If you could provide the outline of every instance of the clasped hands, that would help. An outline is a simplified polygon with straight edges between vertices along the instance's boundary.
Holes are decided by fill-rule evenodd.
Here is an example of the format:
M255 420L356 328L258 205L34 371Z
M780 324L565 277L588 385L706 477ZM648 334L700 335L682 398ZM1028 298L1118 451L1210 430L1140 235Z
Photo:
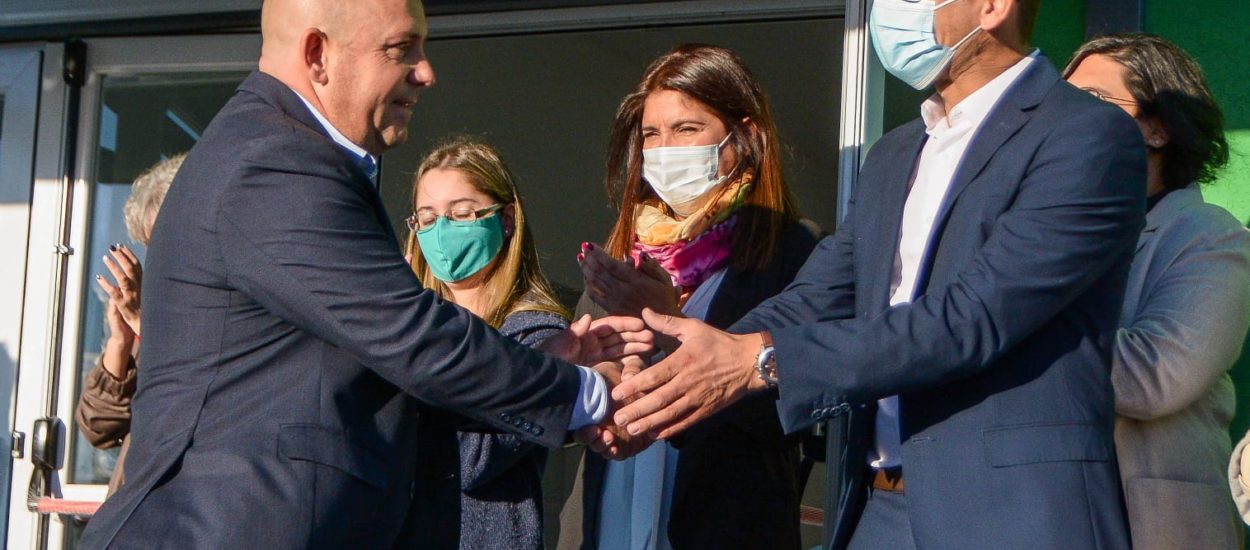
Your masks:
M610 344L598 347L606 352L594 358L602 360L593 368L605 378L611 390L612 404L608 415L601 424L582 428L576 435L576 440L609 459L624 459L643 451L654 441L669 438L723 409L749 393L767 388L753 367L763 341L759 334L736 335L717 330L699 320L660 314L643 308L641 318L607 317L591 323L585 316L569 330L576 333L583 324L589 331L599 331L600 339ZM660 361L647 368L647 358L654 352L653 340L662 337L674 339L680 345Z
M638 453L658 439L667 439L729 405L750 392L766 388L753 369L763 341L759 334L735 335L718 330L698 320L682 317L678 290L658 262L643 253L632 259L616 260L591 243L584 243L578 257L588 296L612 316L596 320L593 327L581 328L586 318L575 323L570 332L598 332L606 345L589 344L586 348L600 348L610 352L593 358L600 362L595 367L611 387L612 407L602 424L580 429L575 439L609 459L623 459ZM649 368L646 364L660 357L664 357Z

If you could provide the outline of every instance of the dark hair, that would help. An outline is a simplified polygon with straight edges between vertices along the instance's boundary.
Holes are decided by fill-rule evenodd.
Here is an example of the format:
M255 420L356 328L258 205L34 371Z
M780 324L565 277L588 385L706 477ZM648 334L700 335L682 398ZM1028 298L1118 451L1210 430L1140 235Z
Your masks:
M797 207L783 180L780 162L780 147L774 122L763 90L738 56L726 48L700 44L685 44L677 47L653 61L636 87L621 103L612 126L608 149L605 184L613 205L619 209L618 219L605 246L609 254L620 259L628 254L635 240L635 205L646 203L668 209L641 177L642 146L641 123L646 98L655 91L670 90L682 93L704 104L717 114L731 134L726 147L733 147L739 161L726 181L733 181L749 170L754 173L753 187L740 212L732 243L731 265L737 269L763 269L771 261L785 225L798 218Z
M1202 70L1195 60L1175 44L1155 35L1134 33L1105 36L1090 41L1080 47L1064 70L1065 77L1070 76L1085 58L1092 55L1105 55L1125 68L1125 83L1138 107L1138 118L1158 120L1168 137L1168 143L1161 149L1163 156L1163 183L1167 189L1182 188L1194 182L1208 183L1215 180L1219 170L1229 161L1229 147L1224 133L1222 112L1207 86Z

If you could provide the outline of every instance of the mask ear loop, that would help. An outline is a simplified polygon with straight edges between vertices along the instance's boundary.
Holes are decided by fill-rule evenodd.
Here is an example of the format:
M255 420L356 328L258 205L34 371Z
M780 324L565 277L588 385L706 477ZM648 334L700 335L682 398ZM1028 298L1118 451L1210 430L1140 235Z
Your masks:
M723 149L730 139L734 134L734 130L730 128L725 138L718 144L717 153L717 163L719 168L720 159L720 155L723 151ZM727 181L729 180L729 176L733 175L738 168L736 164L734 168L726 172L725 176ZM739 164L741 163L741 158L737 159Z
M960 40L954 45L950 47L950 50L956 51L979 32L983 30L982 26L978 25L976 28ZM949 0L946 2L941 4L935 5L934 10L935 12L940 9L955 3L960 0ZM936 36L936 26L933 30ZM936 20L934 20L934 25L936 25Z

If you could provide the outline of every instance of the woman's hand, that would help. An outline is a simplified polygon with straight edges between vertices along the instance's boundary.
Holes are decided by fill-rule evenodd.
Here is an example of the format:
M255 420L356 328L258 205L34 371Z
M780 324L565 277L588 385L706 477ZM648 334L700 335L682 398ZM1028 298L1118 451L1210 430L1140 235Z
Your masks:
M136 255L124 245L117 244L109 246L110 254L103 258L106 267L112 275L116 284L111 284L105 277L97 275L97 282L110 298L111 302L135 336L140 334L140 301L142 274L142 267Z
M680 289L672 285L670 277L654 259L647 257L636 267L632 262L613 259L597 246L588 243L583 245L583 252L579 258L587 292L593 301L613 315L640 317L643 307L672 316L681 316L678 300Z
M536 347L540 350L579 365L592 365L607 361L614 361L626 356L649 353L653 347L653 333L647 329L641 319L626 317L607 317L592 321L590 315L585 315L563 332L544 341Z
M142 275L140 264L132 251L120 245L112 245L109 250L116 260L106 256L103 262L117 281L116 285L110 283L107 278L97 275L96 282L109 297L105 307L105 314L109 329L109 337L105 345L101 360L103 366L110 375L117 379L125 379L131 360L139 325L139 287Z

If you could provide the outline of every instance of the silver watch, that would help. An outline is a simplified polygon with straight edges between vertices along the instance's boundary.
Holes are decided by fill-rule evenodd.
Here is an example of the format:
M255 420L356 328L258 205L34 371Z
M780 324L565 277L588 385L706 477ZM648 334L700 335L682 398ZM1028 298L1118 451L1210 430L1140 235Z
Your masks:
M770 389L774 388L778 385L777 370L775 355L775 351L771 341L767 341L762 345L756 360L755 368L758 376L766 385Z

